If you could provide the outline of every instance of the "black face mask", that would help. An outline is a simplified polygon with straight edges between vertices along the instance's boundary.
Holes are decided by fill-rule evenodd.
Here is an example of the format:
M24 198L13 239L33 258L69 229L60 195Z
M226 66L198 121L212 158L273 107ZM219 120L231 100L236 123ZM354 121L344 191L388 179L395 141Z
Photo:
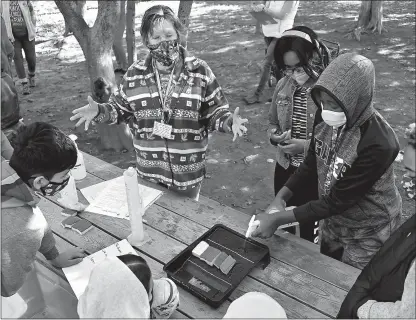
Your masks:
M70 177L59 183L50 181L48 185L44 187L41 187L40 190L44 196L52 196L64 188L65 188L69 181Z

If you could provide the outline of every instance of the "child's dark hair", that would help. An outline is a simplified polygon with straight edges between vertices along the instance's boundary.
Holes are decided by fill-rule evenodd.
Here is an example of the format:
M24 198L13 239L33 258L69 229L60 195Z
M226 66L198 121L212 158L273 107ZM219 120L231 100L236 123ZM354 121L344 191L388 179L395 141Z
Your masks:
M118 257L135 275L140 281L143 285L145 289L148 294L150 293L150 284L152 280L152 276L151 271L146 261L142 257L132 254L128 254L119 256Z
M77 159L77 150L74 142L64 133L56 127L47 123L41 122L36 122L19 128L14 139L14 151L9 163L23 181L28 182L28 180L36 175L41 175L50 180L56 174L66 170L71 169L75 166Z
M156 23L159 23L164 20L170 21L173 25L177 33L178 37L178 42L181 43L185 34L186 30L185 26L181 22L171 9L167 6L161 5L156 5L146 10L143 16L140 31L143 43L146 44L148 43L148 34L153 35L153 29Z
M277 65L278 69L283 71L285 68L285 64L283 58L284 54L290 51L294 51L299 59L300 60L300 64L308 75L314 79L318 78L320 74L326 67L329 63L329 58L326 57L329 53L328 49L319 41L316 33L311 29L305 26L297 26L287 30L299 31L308 35L312 42L300 37L294 36L283 36L277 40L274 52L274 58Z

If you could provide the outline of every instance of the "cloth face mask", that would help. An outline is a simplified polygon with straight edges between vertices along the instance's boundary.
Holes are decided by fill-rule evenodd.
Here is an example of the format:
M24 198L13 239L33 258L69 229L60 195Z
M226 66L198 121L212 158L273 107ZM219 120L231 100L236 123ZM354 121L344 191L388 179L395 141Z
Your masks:
M303 70L299 72L293 72L292 77L301 87L309 78L309 75Z
M166 40L168 41L163 41L158 44L154 45L148 45L150 52L151 56L158 62L166 67L171 67L179 55L179 45L177 40Z
M68 178L61 182L62 183L53 182L49 182L49 184L47 186L43 187L40 188L40 190L44 196L52 196L64 188L65 188L69 181L70 177L68 177Z

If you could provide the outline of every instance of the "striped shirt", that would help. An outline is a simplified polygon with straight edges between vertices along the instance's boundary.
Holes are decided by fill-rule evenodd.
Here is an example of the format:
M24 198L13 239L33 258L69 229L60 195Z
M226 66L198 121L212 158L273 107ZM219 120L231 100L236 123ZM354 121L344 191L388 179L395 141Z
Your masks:
M99 105L99 114L94 121L115 124L122 122L128 123L133 135L133 143L136 151L137 171L140 177L156 182L160 182L178 190L185 190L196 187L203 180L205 173L205 156L208 143L208 132L215 130L223 131L223 123L230 115L228 103L218 82L207 63L190 55L185 49L181 48L181 57L174 67L172 89L168 105L171 112L168 124L172 126L171 139L165 139L153 134L154 123L162 120L163 112L158 90L157 82L150 54L145 60L137 62L130 67L121 82L118 90L110 99L108 103ZM161 74L162 92L166 82L166 76Z
M291 138L296 139L307 139L307 89L298 85L294 93L293 102L292 128ZM298 167L303 162L304 158L304 153L302 152L295 155L290 156L290 162L292 166Z

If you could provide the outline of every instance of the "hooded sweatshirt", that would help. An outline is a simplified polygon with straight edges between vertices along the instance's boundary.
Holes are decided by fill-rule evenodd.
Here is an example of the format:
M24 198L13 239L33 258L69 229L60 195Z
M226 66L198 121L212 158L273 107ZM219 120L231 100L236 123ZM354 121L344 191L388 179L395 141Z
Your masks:
M94 268L91 274L88 285L84 293L80 297L77 310L80 318L93 318L97 319L106 318L116 318L120 319L129 318L150 319L150 310L149 297L146 290L141 282L121 260L116 257L109 257Z
M310 93L318 108L315 118L314 132L306 158L304 162L285 185L294 193L301 192L306 182L312 183L318 181L319 199L293 209L298 222L324 219L328 228L335 230L341 227L350 230L345 234L337 234L341 242L357 240L368 237L387 228L386 238L397 228L401 217L401 198L395 183L393 164L400 148L397 137L392 128L374 108L373 104L375 80L374 66L370 60L360 55L351 53L340 55L324 71ZM346 115L347 120L344 126L335 130L322 120L319 91L324 91L336 100Z
M51 231L41 211L37 206L40 199L32 191L20 178L15 171L11 168L6 160L2 156L1 169L1 242L2 246L1 265L1 295L7 297L16 293L24 283L26 276L31 270L37 251L41 252L48 260L54 259L60 254L55 246L55 240Z

